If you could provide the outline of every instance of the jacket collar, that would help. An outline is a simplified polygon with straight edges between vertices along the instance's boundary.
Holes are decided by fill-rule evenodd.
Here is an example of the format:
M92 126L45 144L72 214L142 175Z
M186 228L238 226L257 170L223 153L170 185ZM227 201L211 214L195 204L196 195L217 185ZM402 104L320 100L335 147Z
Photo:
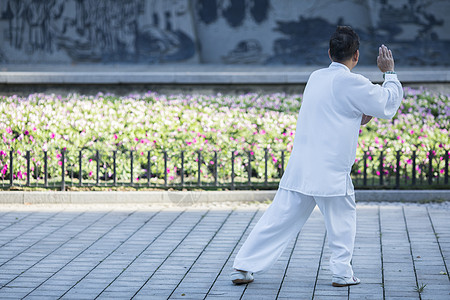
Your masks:
M336 62L332 62L329 67L332 68L342 68L350 72L350 70L346 65Z

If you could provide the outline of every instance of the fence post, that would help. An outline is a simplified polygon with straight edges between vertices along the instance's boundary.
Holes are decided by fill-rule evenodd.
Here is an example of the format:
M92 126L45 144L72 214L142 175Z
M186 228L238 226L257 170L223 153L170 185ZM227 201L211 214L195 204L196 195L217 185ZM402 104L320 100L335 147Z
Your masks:
M167 184L167 151L164 150L163 152L164 160L164 186L167 186L168 182Z
M201 152L199 149L198 154L198 186L201 186Z
M415 185L416 183L416 152L417 151L413 150L412 159L412 185Z
M28 149L26 152L27 168L27 179L26 186L30 186L30 152Z
M364 151L363 162L364 160L363 176L363 186L367 186L367 151Z
M61 168L62 166L61 174L62 178L61 179L61 191L65 191L65 151L63 148L61 152L62 163Z
M265 162L265 170L264 181L264 185L267 186L268 182L268 149L266 148L264 149L265 153L264 155L265 159L264 158Z
M96 150L96 185L99 186L99 175L100 163L100 159L99 152L100 151Z
M446 151L444 155L445 155L445 174L444 183L447 184L448 184L448 165L449 161L450 151Z
M47 187L48 187L48 155L47 151L44 151L44 186Z
M117 184L116 165L116 157L117 151L115 150L113 150L113 185L116 186Z
M214 182L214 186L217 187L218 185L218 179L217 162L217 151L214 151L214 179L215 177Z
M82 150L80 150L79 153L79 160L78 158L79 162L79 185L81 188L82 184L82 175L83 177L82 172Z
M131 173L130 171L131 174L130 185L133 186L133 178L134 174L133 176L134 161L133 150L130 150L130 163L131 171L130 169Z
M13 160L14 150L10 150L10 185L12 188L13 184Z
M184 187L184 151L181 151L181 168L180 172L181 180L181 186Z
M380 154L379 173L380 172L379 184L382 185L383 185L383 151L381 151Z
M429 152L429 164L428 181L429 185L431 185L433 180L433 172L432 165L433 153L431 149Z
M150 186L151 172L151 151L148 151L147 158L147 182L148 186Z
M396 169L396 189L399 189L400 183L400 151L398 150L396 154L396 159L397 161L396 166L397 164Z
M284 172L284 162L285 156L284 154L285 150L282 150L281 153L281 176L283 176Z
M249 186L251 186L251 178L252 174L251 165L251 153L252 152L248 151L248 163L247 167L248 181Z
M235 189L234 176L235 176L234 167L235 153L233 149L232 153L232 157L231 161L232 165L231 174L231 189L233 190Z

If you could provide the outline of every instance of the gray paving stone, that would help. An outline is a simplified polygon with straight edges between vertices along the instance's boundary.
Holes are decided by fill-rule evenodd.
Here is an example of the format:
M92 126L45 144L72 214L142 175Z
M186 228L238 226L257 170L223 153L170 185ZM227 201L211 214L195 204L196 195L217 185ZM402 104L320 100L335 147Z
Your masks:
M353 262L355 274L362 279L362 284L348 289L331 287L331 274L328 261L330 254L325 238L325 230L320 212L315 210L296 240L291 242L280 259L269 272L255 275L255 282L247 286L233 286L228 278L234 257L253 226L263 213L255 208L229 210L189 209L181 215L183 209L166 208L146 223L155 212L143 210L130 215L131 211L120 206L108 205L106 211L91 210L88 205L77 211L60 210L50 213L36 207L32 213L24 207L17 206L13 209L0 205L0 299L17 299L31 293L26 299L56 299L70 289L62 299L92 299L100 294L99 299L129 299L140 289L135 299L166 299L170 294L173 299L230 299L276 299L309 299L314 295L314 299L382 299L383 288L387 299L419 299L415 290L416 282L427 284L421 299L450 299L449 276L441 274L450 263L450 224L448 214L436 209L427 209L423 206L357 206L358 226ZM21 216L19 223L9 217L14 213ZM57 230L69 221L70 226ZM94 222L103 216L103 222ZM1 286L10 281L6 288ZM3 223L3 216L9 219ZM105 216L111 209L115 210Z

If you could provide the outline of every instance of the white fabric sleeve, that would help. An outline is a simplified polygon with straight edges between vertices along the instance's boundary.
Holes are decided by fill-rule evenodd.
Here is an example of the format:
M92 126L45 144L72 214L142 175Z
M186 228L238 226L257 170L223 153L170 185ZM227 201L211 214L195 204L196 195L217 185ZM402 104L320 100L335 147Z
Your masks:
M403 98L403 91L401 83L398 80L396 74L386 74L384 83L382 85L374 84L364 77L356 74L352 74L348 77L344 78L337 78L334 83L334 92L337 98L345 98L353 109L368 116L372 116L378 118L389 119L393 117L397 111ZM339 88L339 86L346 86L345 89Z

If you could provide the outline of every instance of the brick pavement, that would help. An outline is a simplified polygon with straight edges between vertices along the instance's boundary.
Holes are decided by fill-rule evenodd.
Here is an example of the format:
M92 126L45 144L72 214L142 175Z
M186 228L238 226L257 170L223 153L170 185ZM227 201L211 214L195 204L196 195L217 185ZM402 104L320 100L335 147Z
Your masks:
M0 299L334 299L450 299L450 278L448 274L450 263L450 209L427 205L413 205L357 204L358 226L353 262L355 273L363 281L360 285L348 288L332 288L328 260L330 256L323 221L319 211L315 210L302 231L290 244L278 262L269 272L257 275L253 284L233 287L229 279L233 258L248 234L267 206L263 204L236 204L182 207L135 204L71 205L0 205ZM425 285L421 294L416 290Z

